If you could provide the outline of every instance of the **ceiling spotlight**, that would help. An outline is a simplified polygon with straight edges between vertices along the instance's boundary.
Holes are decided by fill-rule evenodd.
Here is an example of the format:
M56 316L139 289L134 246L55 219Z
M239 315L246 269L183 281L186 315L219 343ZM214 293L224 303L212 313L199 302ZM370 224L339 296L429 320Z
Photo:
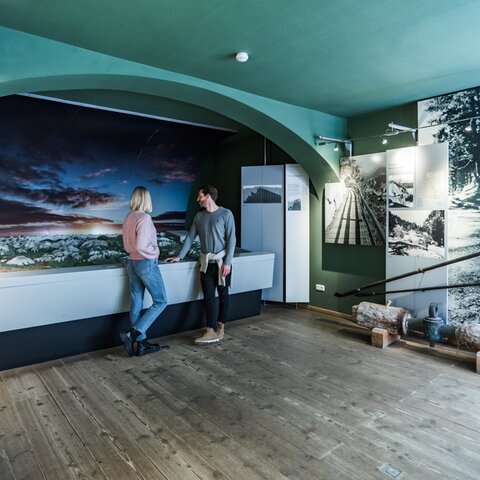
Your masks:
M315 138L318 138L317 145L324 145L328 143L335 143L334 149L332 150L337 151L340 149L339 145L343 145L345 148L350 154L351 155L353 147L352 140L346 139L340 139L338 138L321 135Z
M471 119L469 123L464 129L464 131L468 133L472 132L473 128L472 125L472 121Z
M387 139L383 137L381 140L382 145L386 145L388 142L388 140Z
M246 62L249 58L249 57L248 53L244 52L238 52L235 57L237 61L242 63Z

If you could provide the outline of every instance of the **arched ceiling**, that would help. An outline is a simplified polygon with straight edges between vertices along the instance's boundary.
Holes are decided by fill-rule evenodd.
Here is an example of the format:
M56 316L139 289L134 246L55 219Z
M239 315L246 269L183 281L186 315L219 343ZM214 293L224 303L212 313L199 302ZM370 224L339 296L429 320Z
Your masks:
M0 25L115 57L199 78L264 97L343 117L347 117L477 85L480 81L480 36L478 32L480 5L479 0L465 0L459 3L448 0L300 0L209 0L204 2L191 0L84 0L80 1L68 0L0 0ZM234 53L245 49L250 55L250 60L242 65L234 60Z

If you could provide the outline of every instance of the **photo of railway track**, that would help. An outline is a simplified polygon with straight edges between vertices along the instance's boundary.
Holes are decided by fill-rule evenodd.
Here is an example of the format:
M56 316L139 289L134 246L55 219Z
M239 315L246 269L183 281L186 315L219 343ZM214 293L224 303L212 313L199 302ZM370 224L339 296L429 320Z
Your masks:
M368 246L385 246L386 218L386 159L385 154L364 155L340 159L340 182L327 184L325 190L325 242L329 243Z

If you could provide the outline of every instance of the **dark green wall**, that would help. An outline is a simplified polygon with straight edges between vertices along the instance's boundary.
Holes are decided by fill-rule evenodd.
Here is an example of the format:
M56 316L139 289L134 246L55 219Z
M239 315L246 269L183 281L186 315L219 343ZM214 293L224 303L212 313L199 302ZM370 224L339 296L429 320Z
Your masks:
M199 185L210 183L218 188L219 192L218 204L232 210L235 219L237 234L237 245L240 245L241 231L241 167L246 166L265 165L276 165L290 163L294 163L293 159L277 146L263 137L253 132L250 136L244 135L235 135L221 145L210 159L204 165L198 176L189 201L189 210L187 216L187 224L189 224L198 208L195 201Z
M386 253L384 247L367 247L323 244L323 224L315 220L323 217L323 197L321 202L312 202L311 229L311 304L317 306L340 312L351 313L351 307L363 300L353 296L338 298L333 296L334 291L346 291L354 289L362 285L385 278L385 261ZM416 145L411 133L388 137L388 145L382 145L380 135L384 133L388 127L388 123L392 122L409 127L417 127L417 115L416 102L400 107L376 112L348 119L348 138L353 138L353 155L360 155L385 151L389 149L406 147ZM316 292L313 287L316 282L326 285L326 292ZM379 296L368 299L376 302L383 303L385 297Z
M310 241L310 304L316 306L340 312L351 313L351 307L362 300L354 296L342 298L335 297L333 292L350 290L364 284L383 279L385 270L385 248L336 245L324 244L323 239L323 207L325 183L338 181L334 174L327 177L311 177L311 187L310 204L311 208L310 223L311 228ZM278 147L267 140L266 145L266 154L264 159L264 137L255 136L238 139L234 136L221 146L200 172L197 187L202 183L212 183L219 188L219 203L234 212L239 237L240 239L241 166L292 163L293 159ZM411 134L403 134L390 138L387 145L381 145L380 134L385 132L389 122L415 127L417 120L416 103L349 119L349 137L354 139L354 154L358 155L379 152L394 148L401 148L415 144ZM322 147L321 155L325 157L336 155L335 162L342 156L333 152L333 144ZM196 190L192 190L189 219L197 209L195 204ZM316 292L315 287L316 282L326 285L326 292ZM384 297L375 297L372 301L383 302Z
M190 197L187 225L198 209L195 201L198 187L203 183L213 183L219 190L219 204L232 210L235 216L238 240L241 234L240 228L241 166L293 163L293 159L271 141L241 125L207 110L168 100L145 95L127 96L107 91L85 91L72 93L58 92L59 97L89 103L98 104L202 123L207 123L240 130L221 145L210 159L204 163ZM350 314L352 306L361 300L356 297L337 298L333 295L335 291L345 291L384 278L385 264L385 248L365 247L323 244L323 194L325 183L339 181L334 173L330 171L327 176L311 174L310 219L311 230L310 239L310 305ZM381 145L380 135L386 131L389 122L415 127L417 123L416 103L352 118L348 122L348 137L354 139L354 154L358 155L383 151L387 149L407 147L415 144L410 133L389 137L388 145ZM332 143L319 148L319 152L327 161L338 164L339 158L347 153L334 153ZM316 292L314 287L317 282L326 285L326 292ZM376 297L374 301L382 302L383 298Z

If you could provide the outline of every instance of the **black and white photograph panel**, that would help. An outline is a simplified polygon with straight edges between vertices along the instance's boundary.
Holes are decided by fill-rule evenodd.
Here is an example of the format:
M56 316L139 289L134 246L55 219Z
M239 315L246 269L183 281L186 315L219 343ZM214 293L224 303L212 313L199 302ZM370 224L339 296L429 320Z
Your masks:
M243 203L282 203L283 189L282 185L245 185L243 188Z
M411 256L429 258L445 258L445 210L389 210L389 219L388 254L399 256Z
M462 91L425 100L418 103L419 143L424 144L447 142L449 147L449 209L447 234L448 238L448 256L449 260L480 251L480 87ZM448 312L449 322L453 324L472 323L480 323L480 297L476 288L471 287L449 289L448 298ZM478 282L480 267L480 258L476 257L465 261L449 265L448 284L466 284Z
M386 158L384 153L344 158L340 159L340 179L344 189L340 204L336 204L336 210L331 222L325 224L325 233L326 243L334 243L367 246L385 246L386 218ZM325 201L326 217L331 206Z
M388 159L388 196L389 208L413 208L414 204L414 170L415 152L413 148L406 148L398 151Z
M343 182L335 182L333 183L327 183L325 186L324 220L325 229L324 234L325 243L339 243L336 242L338 231L338 227L340 208L344 203L344 198L347 194L347 190Z
M475 88L418 102L419 122L419 142L423 144L448 142L449 147L449 188L450 208L478 208L480 204L480 117L480 88Z

